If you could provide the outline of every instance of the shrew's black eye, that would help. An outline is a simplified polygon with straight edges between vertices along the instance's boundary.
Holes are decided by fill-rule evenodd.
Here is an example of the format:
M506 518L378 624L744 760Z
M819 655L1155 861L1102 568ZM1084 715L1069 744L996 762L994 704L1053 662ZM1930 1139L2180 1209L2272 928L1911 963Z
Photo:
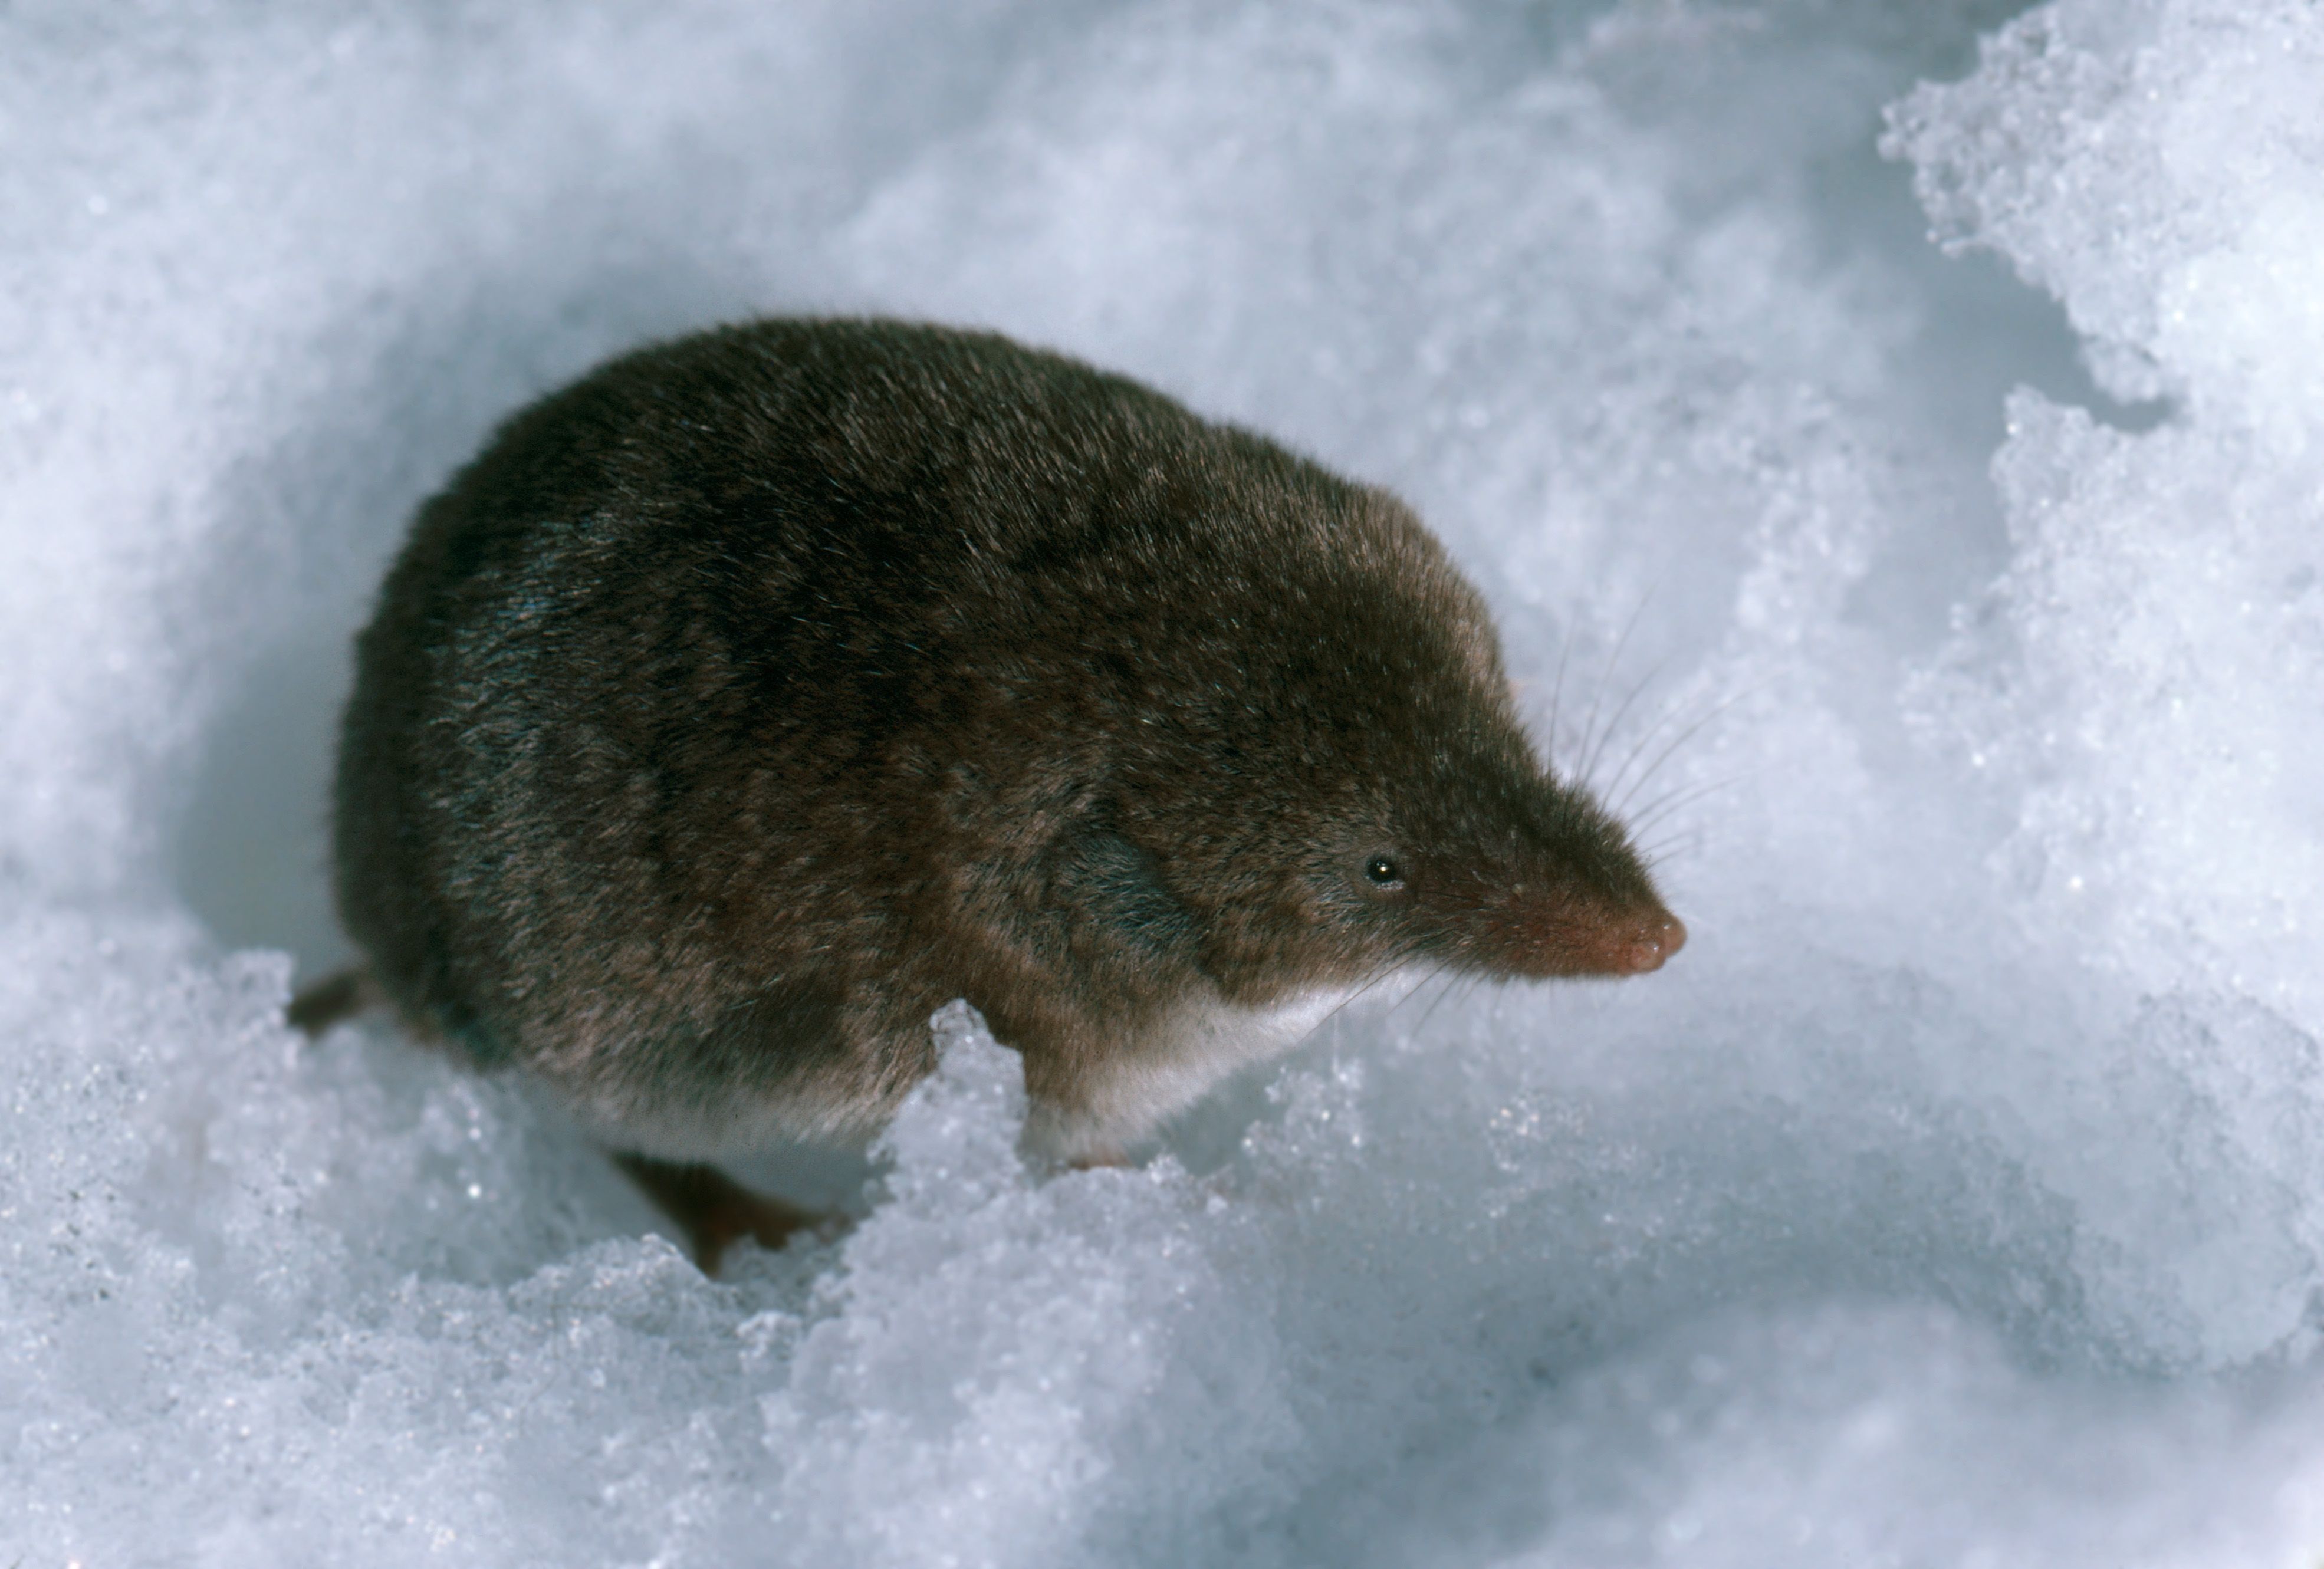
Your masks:
M1403 874L1398 863L1386 855L1373 855L1367 862L1364 869L1367 879L1375 886L1388 888L1400 885Z

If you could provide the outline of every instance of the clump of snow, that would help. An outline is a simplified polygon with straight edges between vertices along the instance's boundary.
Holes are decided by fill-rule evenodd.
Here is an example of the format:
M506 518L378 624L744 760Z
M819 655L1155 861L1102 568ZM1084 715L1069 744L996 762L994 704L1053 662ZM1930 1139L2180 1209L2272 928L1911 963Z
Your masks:
M2092 1263L2107 1279L2136 1270L2140 1295L2176 1296L2190 1317L2175 1340L2198 1361L2237 1361L2313 1339L2317 1260L2324 1255L2324 1126L2319 1121L2324 850L2314 804L2324 793L2313 695L2324 688L2324 117L2317 110L2324 39L2312 6L2060 5L2020 19L1990 42L1978 76L1955 88L1923 88L1895 110L1891 148L1916 160L1919 188L1945 235L2002 248L2026 275L2055 291L2085 334L2094 371L2124 396L2168 395L2174 413L2158 428L2133 435L2031 392L2016 392L1994 474L2009 527L2012 560L1987 594L1962 606L1953 638L1911 697L1923 732L1970 770L2007 826L1989 862L2008 918L2028 944L2087 983L2082 1071L2144 1120L2172 1175L2105 1162L2073 1182L2099 1234L2129 1242L2132 1258ZM2165 1245L2147 1261L2135 1232Z
M290 18L258 5L120 21L38 6L0 24L0 1561L236 1564L2305 1564L2323 1544L2324 993L2317 978L2324 672L2324 16L2297 0L1858 6L1801 0L1349 8L1023 4L534 8L479 3ZM944 1064L841 1192L859 1223L701 1278L594 1149L520 1084L470 1076L374 1021L304 1048L279 1022L290 976L342 955L324 895L322 788L350 632L411 508L505 411L639 338L761 310L874 309L987 323L1126 369L1411 495L1488 591L1543 738L1638 819L1694 940L1667 972L1616 987L1425 991L1229 1087L1139 1168L1059 1173L1026 1165L1017 1061L961 1007L935 1020Z

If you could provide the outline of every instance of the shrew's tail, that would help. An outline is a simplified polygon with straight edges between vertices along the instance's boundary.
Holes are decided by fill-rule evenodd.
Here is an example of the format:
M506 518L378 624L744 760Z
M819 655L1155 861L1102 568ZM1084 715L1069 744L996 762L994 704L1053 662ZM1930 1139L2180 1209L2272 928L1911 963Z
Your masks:
M384 1002L385 999L367 970L360 966L351 966L332 973L303 987L294 995L286 1011L286 1022L313 1039L338 1024Z

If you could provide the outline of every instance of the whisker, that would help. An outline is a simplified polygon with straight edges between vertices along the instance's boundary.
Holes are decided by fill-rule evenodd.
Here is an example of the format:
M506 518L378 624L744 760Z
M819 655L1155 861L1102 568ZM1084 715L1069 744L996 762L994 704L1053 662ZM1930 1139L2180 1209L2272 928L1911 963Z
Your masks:
M1450 971L1449 961L1433 964L1389 1009L1390 1014L1401 1010Z
M1732 774L1725 779L1672 786L1643 807L1628 819L1631 836L1639 835L1680 809L1743 780L1743 774Z
M1317 1021L1313 1032L1319 1032L1326 1025L1333 1023L1344 1010L1386 981L1388 977L1397 972L1393 969L1381 972L1349 995Z
M1641 850L1640 858L1650 872L1677 861L1683 854L1690 855L1701 850L1703 837L1700 826L1692 828L1681 830L1669 838L1660 841L1650 850Z
M1669 826L1648 844L1641 845L1638 852L1642 858L1650 862L1667 858L1675 851L1682 848L1699 849L1707 835L1707 826L1699 821Z
M1753 771L1692 786L1682 786L1656 798L1629 819L1628 831L1634 837L1674 812L1732 787L1753 776Z
M1470 976L1466 986L1460 991L1462 1005L1464 1009L1470 1001L1487 984L1487 977L1481 974Z
M1436 996L1414 1029L1413 1032L1416 1038L1422 1034L1434 1013L1460 985L1457 975L1439 990ZM1431 980L1443 979L1451 974L1449 965L1440 967Z
M1656 754L1620 798L1615 801L1610 808L1618 817L1628 802L1677 750L1736 704L1775 683L1781 677L1772 675L1731 694L1679 733ZM1628 771L1627 763L1617 780Z
M1553 759L1559 749L1558 726L1562 703L1563 685L1572 648L1574 619L1570 615L1566 619L1561 642L1561 652L1554 679L1549 721L1547 749Z
M1660 661L1631 688L1621 703L1608 719L1604 733L1600 738L1598 744L1583 761L1577 771L1577 779L1587 788L1595 789L1589 781L1603 754L1604 749L1642 693L1667 669L1668 660Z
M1585 724L1580 750L1587 756L1592 750L1592 743L1600 700L1616 666L1652 596L1655 586L1651 585L1629 616L1610 651L1598 684Z
M1677 720L1683 710L1674 704L1643 732L1615 773L1607 781L1603 790L1609 795L1618 786L1647 747L1665 728Z

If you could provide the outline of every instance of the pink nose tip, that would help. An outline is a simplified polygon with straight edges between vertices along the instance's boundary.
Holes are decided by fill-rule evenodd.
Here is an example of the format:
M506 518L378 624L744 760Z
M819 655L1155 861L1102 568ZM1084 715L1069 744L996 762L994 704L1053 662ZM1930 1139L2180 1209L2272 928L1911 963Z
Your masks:
M1623 955L1619 974L1641 974L1655 970L1683 946L1687 937L1685 926L1675 918L1665 913L1628 946Z

